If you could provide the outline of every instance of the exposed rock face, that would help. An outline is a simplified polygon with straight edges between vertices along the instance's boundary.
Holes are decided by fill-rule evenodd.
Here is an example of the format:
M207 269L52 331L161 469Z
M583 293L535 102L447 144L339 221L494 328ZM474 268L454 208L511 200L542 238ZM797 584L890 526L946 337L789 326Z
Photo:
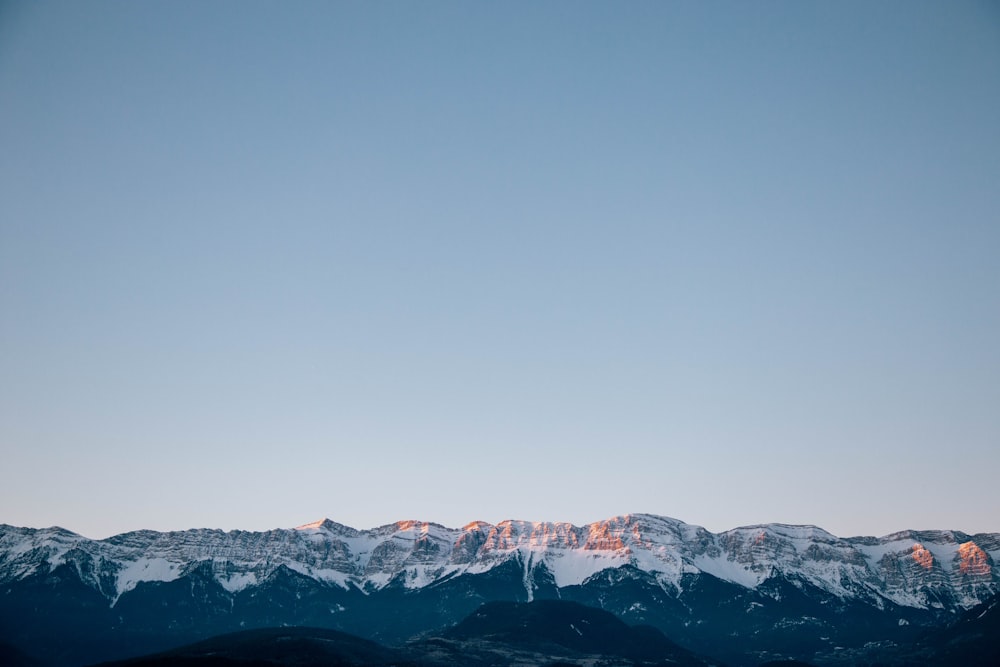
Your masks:
M625 515L580 527L565 523L505 521L495 525L475 521L458 530L427 522L403 521L369 530L357 530L326 519L294 529L262 532L199 530L165 533L138 531L93 541L60 528L35 529L0 526L0 583L14 581L67 564L78 572L82 581L103 595L111 605L141 582L169 582L206 563L216 581L231 593L257 586L283 567L327 585L372 592L395 582L412 590L462 574L480 574L515 559L522 568L529 597L538 577L552 581L557 588L579 585L600 572L629 566L653 576L666 591L679 591L685 575L704 573L752 590L776 575L807 583L842 600L857 600L880 608L886 601L909 608L963 610L982 602L1000 590L1000 577L993 563L1000 554L1000 536L993 534L968 535L953 531L906 531L879 538L838 538L816 527L774 524L744 527L717 534L673 519L649 515Z

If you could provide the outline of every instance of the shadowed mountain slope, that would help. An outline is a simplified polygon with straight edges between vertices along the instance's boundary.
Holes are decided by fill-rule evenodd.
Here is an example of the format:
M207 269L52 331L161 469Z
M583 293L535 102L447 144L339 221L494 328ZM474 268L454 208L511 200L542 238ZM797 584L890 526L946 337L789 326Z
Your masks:
M345 633L319 628L270 628L228 634L156 654L112 663L104 663L104 667L273 667L277 666L308 667L323 665L347 666L448 667L483 667L499 665L601 665L605 667L680 666L696 667L715 663L703 660L675 644L654 628L629 626L607 612L570 602L539 601L530 603L493 603L484 605L457 625L440 635L411 641L400 647L391 648Z
M475 641L503 644L545 652L558 648L581 654L609 656L638 661L666 661L678 664L705 664L700 659L668 639L660 631L648 626L629 626L609 612L575 603L553 600L542 600L529 603L493 602L484 605L453 628L444 633L444 637L468 642Z
M336 665L400 665L409 664L400 652L349 634L322 628L291 627L259 629L227 634L160 653L112 663L104 663L105 667L203 666L222 667L232 666L253 667Z

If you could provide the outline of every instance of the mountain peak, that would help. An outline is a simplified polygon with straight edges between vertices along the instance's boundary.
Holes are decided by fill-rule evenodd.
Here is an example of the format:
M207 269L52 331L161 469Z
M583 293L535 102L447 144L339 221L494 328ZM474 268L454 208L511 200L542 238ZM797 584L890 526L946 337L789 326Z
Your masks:
M353 535L360 532L356 529L334 521L327 518L298 526L293 530L301 532L310 532L323 531L339 535Z

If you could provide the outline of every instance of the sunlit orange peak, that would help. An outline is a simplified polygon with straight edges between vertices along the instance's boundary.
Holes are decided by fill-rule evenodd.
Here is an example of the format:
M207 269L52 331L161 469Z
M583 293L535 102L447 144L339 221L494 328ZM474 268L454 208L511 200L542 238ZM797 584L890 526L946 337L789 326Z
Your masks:
M626 548L619 535L612 531L608 521L604 522L597 523L589 525L589 535L583 549L590 550L607 550L616 551Z
M990 567L987 555L975 542L970 541L959 545L959 554L960 560L959 564L960 572L967 575L990 575Z
M429 523L415 520L404 520L396 522L396 528L401 531L407 531L416 528L421 529L425 532L427 532L429 528Z
M915 543L912 548L912 556L915 562L923 568L928 570L932 567L934 559L932 554L919 543Z
M466 532L490 529L493 526L483 521L473 521L463 526L462 530Z

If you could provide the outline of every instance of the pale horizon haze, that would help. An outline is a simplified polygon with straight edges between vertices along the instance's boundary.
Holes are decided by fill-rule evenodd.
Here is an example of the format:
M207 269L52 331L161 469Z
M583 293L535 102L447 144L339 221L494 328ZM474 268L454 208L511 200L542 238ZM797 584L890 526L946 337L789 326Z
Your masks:
M814 524L843 537L920 528L1000 533L1000 4L986 0L947 2L256 2L0 1L0 523L37 527L58 525L96 539L135 529L271 529L328 518L361 529L412 518L458 527L474 520L566 521L579 525L627 513L658 513L717 531L758 523Z

